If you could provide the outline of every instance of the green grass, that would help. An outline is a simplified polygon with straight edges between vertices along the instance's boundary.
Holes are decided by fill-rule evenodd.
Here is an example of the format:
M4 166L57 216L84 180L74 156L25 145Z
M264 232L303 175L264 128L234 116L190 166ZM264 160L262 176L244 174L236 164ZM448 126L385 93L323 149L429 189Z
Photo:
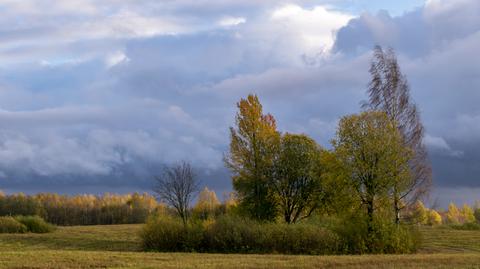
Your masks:
M467 252L472 253L478 253L480 256L480 230L475 230L471 231L467 230L457 230L446 227L427 228L427 227L422 229L423 245L420 251L423 253L463 253Z
M53 233L43 234L0 234L0 268L480 268L480 231L467 231L439 228L423 228L424 243L419 254L411 255L375 255L353 256L325 256L249 255L199 254L191 253L146 253L140 251L140 242L137 234L141 225L113 225L109 226L94 226L60 227Z
M137 235L142 225L100 225L98 226L79 226L63 227L59 226L55 232L43 234L34 234L30 233L24 234L0 234L0 252L9 251L55 250L71 250L94 251L140 251L140 239Z

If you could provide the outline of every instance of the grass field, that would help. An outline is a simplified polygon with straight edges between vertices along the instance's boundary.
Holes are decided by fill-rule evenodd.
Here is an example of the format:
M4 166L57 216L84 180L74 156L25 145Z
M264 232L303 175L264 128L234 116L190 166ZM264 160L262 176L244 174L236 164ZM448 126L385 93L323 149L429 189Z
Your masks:
M0 234L0 268L480 268L480 231L463 231L437 228L433 229L423 229L424 243L419 254L411 255L376 255L354 256L298 256L276 255L232 255L210 254L180 253L148 253L140 252L140 243L137 235L141 225L113 225L105 226L60 227L52 234Z

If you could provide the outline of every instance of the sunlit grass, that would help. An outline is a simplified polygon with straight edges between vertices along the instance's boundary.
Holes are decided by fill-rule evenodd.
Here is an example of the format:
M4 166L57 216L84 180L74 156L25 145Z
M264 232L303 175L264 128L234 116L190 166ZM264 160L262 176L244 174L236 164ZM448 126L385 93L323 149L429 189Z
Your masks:
M184 253L146 253L140 251L140 241L138 235L141 225L114 225L110 226L93 226L61 227L55 232L48 234L0 234L0 268L480 268L480 231L463 231L441 228L426 228L422 229L424 240L420 253L415 255L374 255L352 256L252 255L236 255Z

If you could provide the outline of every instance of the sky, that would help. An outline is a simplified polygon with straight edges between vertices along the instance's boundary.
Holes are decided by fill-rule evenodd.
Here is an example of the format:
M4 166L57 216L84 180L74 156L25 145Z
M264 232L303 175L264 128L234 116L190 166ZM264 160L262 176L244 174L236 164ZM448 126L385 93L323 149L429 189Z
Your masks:
M174 1L138 0L22 0L2 0L0 4L0 168L0 189L9 192L39 192L84 193L148 191L153 184L152 178L164 166L180 160L191 161L203 184L215 190L219 196L231 189L231 179L221 159L228 149L229 129L234 123L236 101L250 93L258 94L266 111L274 114L281 132L307 133L324 147L329 148L340 116L359 112L369 79L368 71L372 47L377 44L395 49L403 72L409 80L412 96L420 109L426 130L425 143L429 151L434 173L434 187L427 202L444 206L450 201L461 203L480 199L480 66L478 51L480 45L480 0L379 1L353 0L263 0L178 0Z

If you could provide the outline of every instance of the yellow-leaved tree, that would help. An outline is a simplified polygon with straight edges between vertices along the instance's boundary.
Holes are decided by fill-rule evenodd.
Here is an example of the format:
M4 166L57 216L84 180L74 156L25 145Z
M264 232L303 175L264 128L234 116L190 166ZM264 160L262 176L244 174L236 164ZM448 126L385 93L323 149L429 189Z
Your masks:
M276 150L279 144L280 138L280 134L276 128L276 123L274 117L269 114L263 114L262 105L256 95L249 95L246 99L242 99L237 103L238 111L236 117L236 126L230 128L230 148L224 159L227 166L233 174L233 184L234 190L238 193L239 203L239 207L252 218L259 220L273 220L276 216L276 207L268 188L269 174L273 167Z
M427 224L431 226L434 226L442 224L442 219L441 215L435 210L431 209L428 212L428 217Z
M461 216L461 222L466 223L471 223L475 222L475 218L473 209L468 205L466 204L464 204L460 212Z
M215 192L205 187L199 194L198 199L193 209L195 214L201 218L202 219L208 219L209 217L213 217L218 208L219 208L220 204L219 200L218 200Z
M446 214L446 222L450 224L459 224L460 222L460 212L456 205L454 203L450 203L448 207L448 210Z
M420 224L422 225L427 224L428 220L428 214L429 214L428 210L421 201L417 201L414 206L412 219L413 223Z

